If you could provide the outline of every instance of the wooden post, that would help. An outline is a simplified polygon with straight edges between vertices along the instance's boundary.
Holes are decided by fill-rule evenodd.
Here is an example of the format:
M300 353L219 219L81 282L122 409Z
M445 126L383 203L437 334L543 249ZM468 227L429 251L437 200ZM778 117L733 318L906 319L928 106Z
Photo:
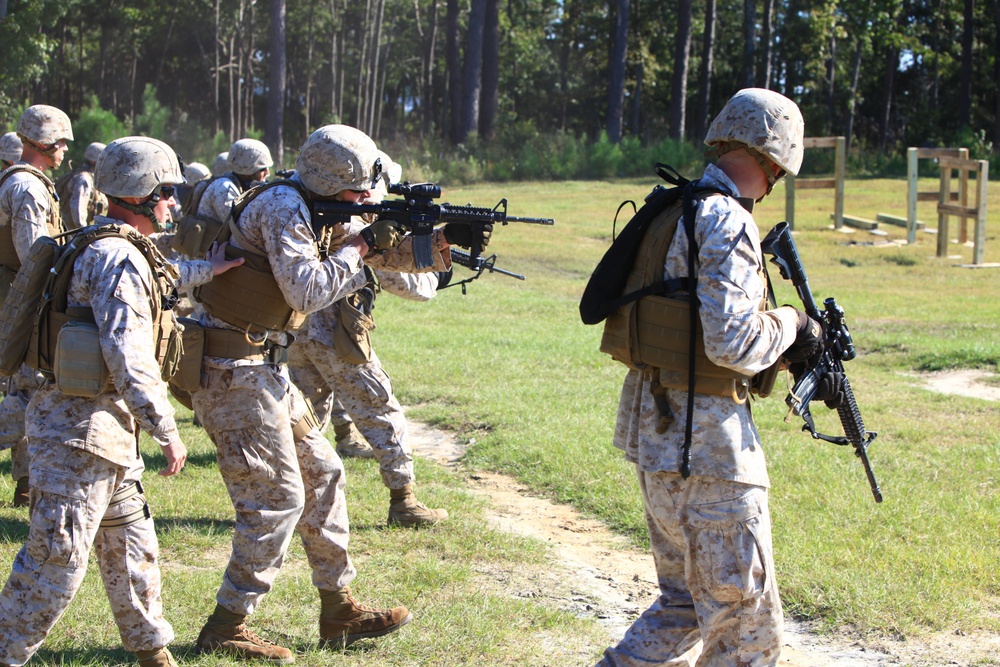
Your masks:
M987 212L987 192L989 165L988 160L979 160L980 168L977 175L977 195L976 200L977 212L974 231L975 243L973 257L973 264L980 265L984 263L986 232L985 228Z
M907 208L907 237L908 243L913 244L916 240L917 218L918 163L918 149L912 147L907 149L907 175L908 185Z
M938 211L938 227L937 250L937 257L947 257L948 253L949 235L948 226L949 228L950 215L943 207L950 203L950 197L951 167L946 167L941 163L940 168L939 202Z
M947 257L949 218L954 215L959 217L965 226L967 218L975 218L973 266L982 266L985 250L985 228L987 209L988 161L942 157L939 161L941 177L938 210L938 244L937 257ZM974 207L968 206L967 185L972 172L977 180L976 203ZM950 188L953 170L958 170L960 182L965 181L967 192L951 193ZM952 194L958 195L954 200Z
M836 184L835 189L835 228L839 229L843 226L846 166L846 137L839 136L836 138L835 171Z
M790 174L785 177L786 199L786 212L785 217L790 229L794 230L795 206L795 183L796 177Z

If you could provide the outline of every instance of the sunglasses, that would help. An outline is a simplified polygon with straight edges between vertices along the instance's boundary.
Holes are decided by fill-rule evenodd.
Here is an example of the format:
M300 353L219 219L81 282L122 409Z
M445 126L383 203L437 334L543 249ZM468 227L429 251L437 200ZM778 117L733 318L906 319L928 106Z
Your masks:
M162 199L168 199L173 197L175 193L175 187L171 186L162 186L157 191L152 192L152 200L154 203L159 201Z

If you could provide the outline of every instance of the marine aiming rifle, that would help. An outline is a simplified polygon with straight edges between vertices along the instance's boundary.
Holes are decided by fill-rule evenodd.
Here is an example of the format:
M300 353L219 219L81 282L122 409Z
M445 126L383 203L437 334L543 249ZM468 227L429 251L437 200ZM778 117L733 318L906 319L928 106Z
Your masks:
M498 255L494 254L485 258L481 256L474 258L467 252L453 247L450 249L452 262L466 267L477 273L475 275L457 282L449 282L445 287L461 286L463 295L466 295L466 285L480 277L484 272L497 273L524 281L527 277L495 266Z
M388 186L389 193L404 198L396 200L387 200L377 204L356 204L344 202L322 200L313 202L313 223L315 227L349 222L352 216L370 214L400 223L413 237L414 260L417 268L425 268L433 265L431 233L436 225L443 224L466 224L482 228L488 225L506 225L511 222L547 225L554 225L554 220L550 218L517 217L507 215L507 199L503 198L493 209L469 205L459 206L446 203L437 204L433 200L441 196L441 186L431 183L412 184L404 182ZM475 259L480 257L483 248L476 244L470 250L470 258Z
M781 222L761 242L762 252L773 256L771 262L778 266L782 277L792 282L808 316L822 324L824 329L824 350L815 366L805 370L795 383L785 401L793 413L805 419L803 430L809 432L813 438L843 446L851 445L862 462L876 502L882 502L883 498L866 451L878 433L867 431L853 392L844 371L843 362L855 358L856 352L845 318L844 312L832 296L824 301L824 311L820 311L810 289L807 277L787 222ZM831 436L820 433L816 430L810 408L810 403L817 391L820 381L828 372L839 375L844 398L837 411L846 436Z

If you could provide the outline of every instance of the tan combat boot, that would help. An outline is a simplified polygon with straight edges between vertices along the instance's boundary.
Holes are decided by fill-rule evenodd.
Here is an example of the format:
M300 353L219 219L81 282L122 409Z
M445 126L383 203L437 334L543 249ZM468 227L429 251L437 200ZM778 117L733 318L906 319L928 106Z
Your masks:
M293 663L295 658L291 651L258 636L244 625L245 616L233 613L218 605L203 627L196 642L196 649L199 653L220 652L246 660L263 660L285 664Z
M358 603L347 588L336 591L319 590L321 602L321 610L319 622L320 639L319 648L340 648L349 646L360 639L378 637L394 632L412 620L412 615L405 606L401 606L390 609L376 609Z
M149 651L136 651L139 667L179 667L167 647L162 648Z
M411 485L407 485L400 489L390 489L390 504L387 525L400 525L406 527L418 527L424 525L433 525L448 518L448 512L443 509L430 509L417 500Z
M21 477L16 480L15 490L12 503L14 507L28 507L30 502L30 498L29 477Z
M334 427L336 446L336 450L339 456L344 457L371 458L375 457L374 450L362 437L352 421L341 424L335 424Z

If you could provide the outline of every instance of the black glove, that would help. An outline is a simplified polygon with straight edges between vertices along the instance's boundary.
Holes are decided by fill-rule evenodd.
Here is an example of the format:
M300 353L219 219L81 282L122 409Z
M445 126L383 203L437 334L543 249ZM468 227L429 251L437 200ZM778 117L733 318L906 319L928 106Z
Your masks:
M819 376L817 388L813 396L813 400L823 400L826 406L830 409L837 409L843 405L846 398L843 387L843 374L832 371L827 371Z
M360 233L368 246L370 251L381 251L394 247L400 243L404 236L404 228L397 222L390 220L378 220L363 229Z
M480 249L485 250L489 243L493 227L492 224L464 224L453 223L444 225L444 235L449 244L459 246L467 249L471 249L477 240L480 244Z
M792 363L801 362L813 359L823 351L824 342L822 325L798 309L795 309L798 319L795 342L783 353L784 358Z

